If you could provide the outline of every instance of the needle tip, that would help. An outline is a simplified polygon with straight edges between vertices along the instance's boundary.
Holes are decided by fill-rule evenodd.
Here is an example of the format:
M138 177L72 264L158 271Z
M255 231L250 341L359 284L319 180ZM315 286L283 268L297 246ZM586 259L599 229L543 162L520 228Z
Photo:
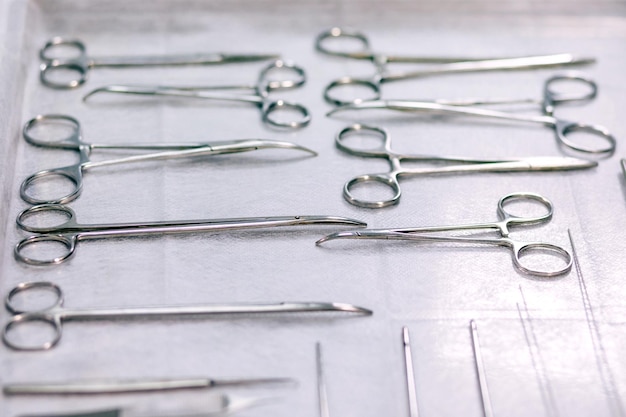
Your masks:
M407 326L403 326L402 328L402 332L403 344L406 346L410 345L410 341L409 330Z

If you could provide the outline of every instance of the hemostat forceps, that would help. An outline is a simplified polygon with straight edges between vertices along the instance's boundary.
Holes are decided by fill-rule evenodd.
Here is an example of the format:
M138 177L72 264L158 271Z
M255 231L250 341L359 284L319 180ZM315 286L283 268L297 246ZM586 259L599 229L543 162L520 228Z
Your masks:
M292 226L325 225L367 226L363 222L345 217L333 216L284 216L216 219L144 222L109 224L89 224L85 225L77 223L75 213L71 208L61 205L38 205L25 210L18 215L17 224L20 229L38 234L25 239L16 245L14 252L16 259L25 263L33 265L44 265L59 264L67 260L74 252L77 244L80 240L138 236L172 234L200 232L215 232ZM26 250L30 252L35 251L37 244L46 243L62 248L63 254L51 258L41 259L28 256ZM65 216L67 221L44 227L32 225L38 216L43 223L49 215L58 216Z
M376 67L376 74L367 78L343 77L330 83L324 90L324 97L327 102L334 105L339 105L359 102L365 100L375 100L380 98L382 83L440 75L474 72L536 69L589 64L596 61L592 58L583 58L570 54L556 54L552 55L502 58L493 58L398 56L376 53L370 50L369 42L366 36L359 32L349 31L339 28L333 28L318 35L315 46L318 51L328 55L360 60L368 60L374 63ZM371 97L356 97L351 100L344 100L332 96L332 91L350 85L363 87L371 91ZM392 73L387 71L386 66L391 63L398 63L435 64L423 69L413 71ZM329 48L327 43L342 38L350 39L359 43L361 48L354 51L349 51Z
M540 277L554 277L570 272L572 265L572 255L564 248L550 243L540 242L523 242L512 239L509 235L509 228L513 226L528 225L548 222L553 216L553 207L551 202L542 196L531 193L514 193L502 197L498 203L499 221L472 224L405 228L375 229L367 229L356 232L340 232L329 235L317 241L318 245L331 240L342 239L368 239L403 240L421 242L458 242L462 243L505 246L511 249L515 267L523 273ZM539 202L547 211L541 215L524 217L511 214L506 211L505 205L514 201ZM496 230L500 236L494 238L466 235L454 235L436 234L436 232L459 232L472 230L481 231ZM542 255L548 254L558 259L560 265L556 267L551 264L549 268L543 269L545 260ZM533 264L528 262L534 255L538 256ZM535 263L540 259L541 266L537 267Z
M588 101L596 95L596 86L594 82L579 75L570 75L566 74L552 77L545 82L544 86L541 115L527 115L481 108L473 105L450 105L432 101L396 100L373 100L343 105L327 113L327 117L346 110L385 109L403 112L424 113L443 115L495 119L540 124L550 127L555 131L557 140L559 144L574 151L592 154L610 155L615 151L616 141L612 134L606 128L602 126L564 120L553 115L556 106L565 102ZM586 84L591 88L590 92L581 95L556 93L550 87L554 82L572 81ZM603 147L579 144L566 137L573 132L585 132L593 135L607 143ZM523 100L511 100L511 102L520 102ZM507 102L498 100L498 104ZM490 103L486 99L483 103Z
M297 88L303 85L306 81L305 70L292 63L279 60L271 64L261 71L257 84L235 85L199 86L146 86L114 85L102 87L89 92L83 99L85 101L94 95L102 92L109 93L175 97L249 103L257 105L261 112L263 122L275 127L296 129L306 127L312 118L308 110L304 105L280 100L273 100L269 98L272 91ZM271 78L271 72L280 71L289 71L295 74L294 79L282 80L275 80ZM288 117L291 112L300 115L295 120L283 121L278 118L282 110ZM231 93L237 90L253 94Z
M362 315L371 315L372 311L348 304L339 303L301 302L286 302L270 304L216 304L163 307L149 307L106 309L67 309L63 307L63 294L60 287L50 282L40 281L20 284L9 293L5 301L5 305L9 312L14 314L5 327L3 334L3 342L12 349L32 351L49 349L55 346L61 338L63 321L77 320L86 321L120 319L162 319L180 317L267 314L278 313L287 314L309 312L339 312L354 313ZM16 306L11 302L19 293L46 290L54 294L56 298L54 303L51 307L36 309L31 311ZM52 338L48 341L31 345L21 339L26 335L21 335L18 339L13 332L18 326L23 326L30 322L39 322L51 326L54 332ZM30 330L25 326L24 331Z
M210 142L206 143L172 144L119 144L115 145L101 144L94 144L83 142L79 122L74 118L63 115L40 115L26 123L23 132L24 137L28 143L36 146L57 149L73 150L79 152L79 162L73 165L40 171L30 176L23 181L20 188L20 194L23 200L31 204L63 204L73 201L81 194L83 182L83 171L97 167L152 160L162 160L178 158L206 156L245 152L269 148L279 148L300 150L316 155L314 151L294 143L261 139L248 139ZM156 150L161 152L130 156L124 158L93 162L89 158L91 151L100 149L115 150L132 150L137 151ZM60 123L71 129L69 135L49 140L39 138L32 132L45 124ZM71 190L66 194L49 197L47 187L38 188L38 185L45 185L45 181L50 179L61 180Z
M568 157L534 157L504 160L485 160L456 157L451 157L424 155L413 155L397 153L391 147L391 137L386 130L380 128L356 124L343 129L336 135L336 146L346 153L367 158L383 158L388 160L390 165L390 171L386 173L366 174L357 176L345 183L343 190L344 198L350 203L359 207L372 208L380 208L390 206L398 203L401 196L399 177L420 176L435 174L457 174L481 172L516 172L570 170L590 168L596 166L597 162ZM352 191L353 187L376 183L389 187L393 193L392 197L386 200L370 201L355 196ZM379 136L382 143L378 148L368 149L361 149L348 143L349 136L364 135L362 134ZM459 163L455 165L437 166L409 169L402 167L402 161L447 162Z
M78 87L86 82L90 69L98 67L122 68L135 67L175 66L190 65L209 65L263 61L280 58L278 54L235 54L213 53L177 55L141 56L107 57L93 57L87 56L86 47L80 40L55 37L48 41L40 51L39 55L42 62L40 69L40 78L43 84L49 87L59 89L69 89ZM73 56L69 58L55 56L55 50L59 53L61 49L73 51ZM67 75L63 78L61 72L69 73L73 76L68 80Z

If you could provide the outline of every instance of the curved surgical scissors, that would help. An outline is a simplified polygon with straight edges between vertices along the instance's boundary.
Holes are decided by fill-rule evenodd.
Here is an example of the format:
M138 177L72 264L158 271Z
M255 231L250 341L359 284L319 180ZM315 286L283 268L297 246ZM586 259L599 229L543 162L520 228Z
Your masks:
M96 94L104 92L109 93L177 97L251 103L257 105L261 112L263 122L275 127L296 129L306 127L311 120L311 116L307 108L301 104L289 102L282 100L271 100L269 96L272 91L297 88L305 84L306 78L305 70L291 62L278 60L265 67L260 73L257 83L253 85L195 86L184 87L180 86L144 86L114 85L97 88L84 96L83 102ZM277 70L294 72L294 79L282 80L275 80L271 79L271 73ZM299 119L288 121L281 121L275 117L281 112L292 112L299 115ZM229 91L240 90L254 93L249 95L218 92L225 89Z
M9 347L16 350L36 351L50 349L58 343L62 335L62 321L79 320L86 321L120 319L142 319L146 318L159 319L181 317L256 314L294 313L307 312L339 312L354 313L362 315L372 315L371 310L349 304L339 303L313 302L287 302L268 304L215 304L180 306L97 309L68 309L63 307L63 294L60 287L50 282L40 281L20 284L10 291L5 300L5 305L8 311L14 314L5 327L3 333L3 341ZM51 326L54 333L50 340L40 344L31 346L20 340L14 340L10 335L18 327L31 322L39 322ZM14 305L13 300L20 292L25 299L26 293L38 290L51 292L55 297L54 303L49 307L32 310L25 309Z
M553 244L542 242L525 242L517 241L509 237L509 228L513 226L530 225L548 222L552 218L553 212L553 205L549 200L537 194L524 192L510 194L501 198L498 203L498 221L474 224L405 228L379 229L367 229L356 232L340 232L329 235L317 241L318 245L331 240L342 239L374 239L443 242L456 242L505 246L511 248L514 264L522 273L542 277L554 277L570 272L572 265L572 255L564 248ZM537 202L544 206L547 211L541 215L522 217L507 212L505 206L514 201ZM546 270L539 269L529 265L521 259L530 258L533 254L538 255L550 254L564 262L562 267ZM496 230L501 236L496 238L466 236L428 234L436 232L470 231L471 230Z
M366 78L344 77L331 82L324 90L324 97L327 102L334 105L341 105L360 102L366 100L376 100L381 98L381 84L389 82L440 75L490 71L538 69L577 65L584 65L594 63L595 59L578 57L571 54L558 54L539 56L504 58L492 58L397 56L373 52L365 35L359 32L346 30L339 28L333 28L320 34L316 40L315 46L318 51L328 55L360 60L368 60L374 63L376 67L376 74ZM361 87L371 91L371 96L367 98L357 97L351 100L344 100L333 96L331 91L350 85ZM386 66L391 63L411 63L434 64L427 68L413 71L392 73L386 70ZM342 38L357 41L361 48L353 52L328 48L326 42Z
M357 124L342 129L337 135L335 141L337 147L348 154L370 158L383 158L388 160L391 168L388 173L366 174L357 176L345 183L343 191L344 198L350 203L359 207L372 208L380 208L390 206L398 203L401 196L399 178L405 176L420 176L434 174L447 174L481 172L514 172L568 170L589 168L597 166L597 162L568 157L535 157L504 160L486 160L458 157L402 154L392 150L390 133L381 128ZM386 200L366 200L355 197L351 190L356 186L374 183L381 184L391 189L393 196ZM382 141L382 145L377 148L363 149L348 144L347 138L352 135L363 135L374 136ZM402 161L443 162L455 162L460 164L454 165L407 169L402 168Z
M559 144L576 152L601 155L610 155L615 151L616 139L604 126L568 121L554 116L554 110L559 104L580 101L587 101L595 97L597 90L596 84L591 80L579 74L561 74L550 78L544 83L543 100L494 100L493 103L500 104L511 102L536 102L541 104L542 114L538 116L519 114L476 107L470 101L459 100L460 105L440 104L442 103L434 101L394 100L373 100L343 105L327 113L327 116L331 116L339 112L347 110L378 109L386 109L404 112L428 113L446 115L475 117L524 122L546 125L554 129ZM554 84L565 81L582 83L588 86L590 90L582 95L558 93L550 88ZM583 144L579 144L566 136L573 132L585 132L593 135L604 141L606 145L593 147ZM490 104L490 100L474 100L478 104ZM454 100L442 100L442 102L454 103Z
M39 52L40 58L43 62L40 67L40 78L43 84L49 87L57 89L69 89L78 87L87 81L89 71L93 68L100 67L126 68L131 67L175 66L190 65L207 65L264 61L279 58L278 54L233 54L215 53L176 55L142 56L107 57L93 57L87 56L86 47L80 40L55 37L48 41ZM76 76L68 80L55 80L55 74L59 75L60 71L72 73ZM62 48L66 52L73 51L73 56L69 58L55 57L55 49L58 53Z
M34 146L78 151L80 161L73 165L40 171L30 176L23 181L20 188L20 194L23 200L31 204L64 204L74 200L81 194L83 182L83 171L93 168L118 164L151 160L160 160L176 158L205 156L253 151L258 149L273 148L296 149L316 155L314 151L299 145L288 142L259 139L251 139L220 141L206 143L172 144L121 144L115 145L86 143L82 139L80 124L76 119L65 115L40 115L27 122L23 130L23 135L26 141ZM91 151L96 149L121 150L159 150L160 152L137 155L127 157L96 162L92 162L89 158ZM56 197L43 197L37 196L38 185L49 179L60 180L71 189L67 194ZM66 136L53 140L39 139L34 132L46 125L52 123L61 123L70 129L70 133Z
M39 234L24 239L15 246L14 253L17 260L33 265L44 265L59 264L65 261L74 254L77 243L82 240L121 237L189 233L194 232L214 232L291 226L326 225L367 226L363 222L345 217L333 216L283 216L192 220L121 223L115 224L79 224L76 219L76 215L71 208L61 205L50 204L30 207L19 214L16 221L18 227L25 231ZM59 256L43 259L26 256L29 247L46 242L63 248L63 253ZM57 219L61 217L66 221L56 223L51 226L37 226L37 216L41 222L52 221L50 217ZM29 251L37 250L33 247Z

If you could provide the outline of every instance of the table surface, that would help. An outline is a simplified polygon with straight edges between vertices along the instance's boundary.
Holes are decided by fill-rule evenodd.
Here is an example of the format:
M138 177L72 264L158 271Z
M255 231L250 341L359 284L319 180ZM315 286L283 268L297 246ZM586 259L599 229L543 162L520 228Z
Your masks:
M2 181L2 246L0 291L4 294L21 281L53 281L64 289L66 306L76 308L148 306L232 302L311 301L347 302L373 309L373 317L312 316L230 319L67 323L61 344L47 352L27 353L0 348L0 384L14 383L185 377L292 377L300 381L297 389L238 389L234 396L278 395L283 399L240 415L317 416L314 342L321 341L332 416L408 415L401 344L401 326L410 328L419 408L422 416L481 416L482 412L469 327L472 318L478 326L486 376L495 416L621 416L626 393L624 265L626 218L625 183L619 164L626 127L622 114L626 104L623 69L626 64L626 8L623 2L498 2L240 1L236 2L164 1L49 2L32 0L4 2L0 7L0 114ZM491 56L519 56L569 51L597 58L598 63L583 70L599 83L599 97L587 105L558 108L558 116L607 126L618 140L618 151L591 170L575 172L490 174L405 179L401 204L382 210L359 209L342 200L342 184L354 175L387 170L386 161L351 157L335 148L333 137L344 127L359 120L389 129L398 151L478 157L561 156L552 132L544 127L458 119L367 113L329 120L320 91L337 76L372 74L372 65L319 55L312 46L317 33L332 26L355 27L368 34L374 50L402 54ZM86 142L174 142L259 138L292 141L318 151L314 158L279 150L220 157L104 168L86 173L83 195L70 205L83 223L176 219L315 214L341 215L361 219L376 228L450 224L495 220L497 199L511 192L530 191L549 197L555 208L554 220L540 227L518 228L512 235L522 240L547 240L575 251L578 263L568 276L536 281L516 271L507 248L391 242L344 242L317 248L314 242L333 227L90 241L81 243L72 261L53 267L28 267L14 261L11 247L26 235L15 228L16 213L28 206L19 199L19 182L37 170L72 163L75 153L34 148L21 139L21 125L37 114L67 114L79 119ZM94 69L86 85L73 91L55 91L39 84L37 50L55 34L82 39L93 56L202 52L278 52L307 69L308 81L303 89L280 93L280 97L306 103L314 117L309 127L299 131L276 131L264 126L254 106L138 97L103 97L85 105L80 99L90 89L107 84L213 84L255 81L262 64L168 69ZM543 81L557 70L443 76L384 85L386 98L541 97ZM144 415L203 411L212 395L205 391L181 391L152 395L40 398L1 397L0 417L127 406ZM11 316L3 310L0 322ZM108 156L94 153L95 161ZM530 105L521 111L539 111Z

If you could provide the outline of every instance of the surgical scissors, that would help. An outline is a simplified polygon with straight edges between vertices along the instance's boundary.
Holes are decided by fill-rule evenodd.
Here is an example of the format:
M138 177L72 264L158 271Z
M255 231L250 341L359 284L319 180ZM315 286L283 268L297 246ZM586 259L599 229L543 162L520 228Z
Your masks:
M595 97L597 89L596 84L591 80L579 74L561 74L550 78L544 83L543 100L538 101L542 106L542 115L528 115L480 108L473 105L454 105L444 104L432 101L398 100L375 100L343 105L328 112L326 116L331 116L341 111L350 110L375 109L386 109L404 112L418 112L444 115L486 118L540 124L550 127L555 131L558 144L577 152L602 155L610 155L614 152L616 145L616 138L603 126L570 121L558 118L554 114L555 107L560 104L570 102L587 101ZM552 90L550 86L560 82L576 82L586 84L591 90L583 95L558 93ZM579 144L567 138L568 134L573 132L585 132L595 136L607 143L607 145L591 147L584 144ZM490 104L488 100L475 100L476 103ZM502 104L508 102L505 100L498 100L493 103ZM510 100L510 102L519 102L531 100Z
M351 100L344 100L333 96L332 91L342 87L353 85L371 90L372 97L366 98L376 100L381 98L381 84L389 82L440 75L491 71L540 69L576 65L584 65L594 63L595 59L566 54L504 58L491 58L400 56L388 55L371 51L368 38L363 33L337 28L333 28L318 35L315 46L319 52L329 55L359 60L370 60L376 67L376 74L367 78L343 77L332 82L324 89L324 97L327 102L334 105L339 105L362 102L364 97L357 97ZM439 64L415 71L393 73L386 70L386 66L391 63L406 63ZM357 41L361 48L353 52L328 48L327 42L342 38Z
M508 194L498 201L498 221L472 224L405 228L375 229L367 229L356 232L337 232L322 238L315 243L318 245L335 239L374 239L420 241L431 242L453 242L505 246L511 249L514 265L523 273L545 278L558 276L570 272L572 265L572 256L565 248L550 243L540 242L523 242L512 239L509 235L509 228L513 226L530 225L548 222L552 218L553 212L553 205L549 200L537 194L525 192ZM520 202L539 202L546 210L544 214L524 217L508 213L505 206L515 201ZM437 232L459 232L473 230L496 230L500 236L494 238L466 235L452 235L431 234ZM558 259L562 266L551 265L544 270L521 260L534 255L538 258L534 262L539 261L544 266L546 259L537 255L547 255Z
M435 174L451 174L481 172L515 172L569 170L590 168L596 166L598 162L568 157L534 157L514 159L486 160L456 157L402 154L394 151L391 147L391 138L389 133L381 128L356 124L341 130L337 135L335 141L337 148L349 154L369 158L383 158L388 160L391 170L386 173L366 174L355 177L344 184L343 195L348 202L359 207L372 208L383 208L399 203L401 192L399 178L406 176L421 176ZM353 189L357 186L362 187L366 184L380 184L389 188L394 195L386 200L366 200L353 195ZM364 135L379 137L383 145L376 148L362 149L348 143L347 137ZM453 165L407 169L402 167L402 161L443 162L453 162L459 164Z
M372 311L364 308L342 303L310 302L290 302L259 304L214 304L162 307L115 308L107 309L68 309L63 307L63 294L60 287L51 282L43 281L21 283L10 291L5 300L5 305L7 309L13 316L6 325L3 332L3 341L9 348L28 351L45 350L52 348L59 342L62 334L62 325L64 321L84 321L122 319L159 319L180 317L238 315L316 312L338 312L353 313L361 315L371 315ZM16 328L32 322L43 323L52 327L54 334L50 340L40 344L31 345L11 335ZM55 301L51 306L32 310L24 309L14 305L12 300L19 294L35 291L49 291L54 295ZM21 339L26 335L22 334Z
M308 110L304 105L280 100L271 100L269 96L275 90L291 89L301 87L306 81L305 70L291 62L277 60L263 69L260 74L256 84L236 85L201 86L147 86L113 85L95 89L83 97L84 102L92 96L102 92L124 94L176 97L250 103L257 105L260 109L263 122L273 127L298 129L307 126L311 120L311 116ZM294 79L284 80L272 80L271 73L281 70L295 73ZM298 114L300 118L288 121L282 121L276 117L280 111ZM223 92L219 90L233 91L237 90L251 92L253 94L244 94Z
M213 53L177 55L139 56L107 57L88 57L84 43L79 40L54 37L45 44L38 54L43 62L40 67L40 78L43 84L49 87L57 89L70 89L78 87L87 81L89 71L93 68L102 67L124 68L131 67L177 66L188 65L208 65L264 61L279 58L278 54L235 54ZM55 78L60 76L62 72L68 72L75 75L68 80L56 80ZM67 58L54 56L56 51L57 55L63 49L66 53L73 50L73 57Z
M332 225L367 226L363 221L337 216L284 216L216 219L144 222L109 224L79 224L76 219L76 214L71 208L61 205L37 205L22 211L18 216L16 222L18 227L25 231L39 234L24 239L15 246L14 253L17 260L33 265L43 265L60 264L72 256L79 241L91 239L187 233L194 232L217 232L238 230L293 226L316 225ZM65 252L58 257L42 259L29 257L23 253L28 247L45 242L62 247ZM62 217L66 218L64 222L58 222L50 226L39 226L37 225L56 220ZM40 222L32 221L38 217Z
M220 141L205 143L171 144L92 144L83 141L80 124L76 119L65 115L40 115L27 122L23 130L23 136L28 143L36 146L57 149L71 150L79 152L79 161L75 164L63 167L43 170L29 176L21 183L20 194L22 199L31 204L63 204L76 200L82 191L83 181L83 171L98 167L142 161L205 156L246 152L260 149L273 148L293 149L307 152L316 155L314 151L294 143L261 139L251 139ZM160 150L161 152L151 153L97 162L92 162L89 157L92 151L97 149L116 150ZM59 123L70 130L69 134L49 140L37 137L33 132L50 123ZM56 180L64 185L63 191L70 189L66 194L60 196L57 194L53 197L48 196L49 191L47 185L49 180Z

